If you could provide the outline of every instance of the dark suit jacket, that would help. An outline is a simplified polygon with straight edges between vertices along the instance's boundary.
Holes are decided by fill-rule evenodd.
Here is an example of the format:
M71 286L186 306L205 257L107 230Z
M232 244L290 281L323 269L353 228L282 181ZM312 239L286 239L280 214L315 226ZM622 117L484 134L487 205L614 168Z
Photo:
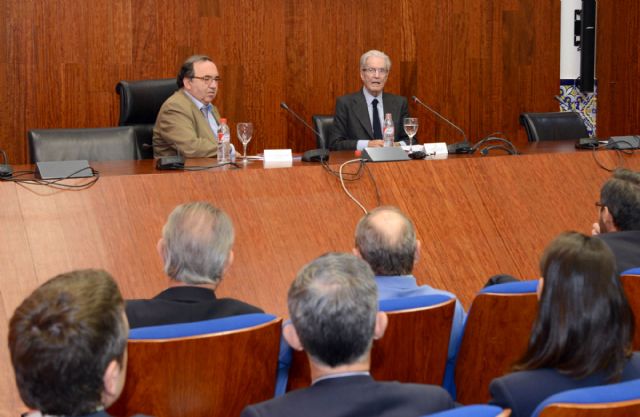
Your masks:
M241 417L317 417L398 417L416 417L455 407L450 395L442 388L437 386L413 384L403 384L396 382L377 382L367 375L355 375L322 380L309 387L293 391L281 397L246 407L242 413Z
M569 390L606 384L605 377L601 374L596 374L580 380L576 380L560 373L553 369L540 369L536 370L515 372L493 380L490 385L490 391L492 399L489 403L512 409L511 417L529 417L540 403L552 395ZM621 382L640 378L640 354L635 353L624 369Z
M131 328L168 324L199 321L238 315L256 313L264 313L261 309L240 301L229 298L217 299L214 292L210 289L193 286L181 286L179 287L170 287L151 299L127 300L126 305L126 312Z
M383 139L373 137L373 130L369 116L367 104L362 89L358 92L339 97L336 103L333 129L330 135L329 144L330 150L355 150L357 146L357 140ZM395 141L405 141L408 145L408 137L404 131L403 119L409 116L407 98L383 92L383 113L391 113L395 127Z
M619 274L631 268L640 267L640 231L622 231L616 232L604 233L596 236L607 244L616 258L617 270Z

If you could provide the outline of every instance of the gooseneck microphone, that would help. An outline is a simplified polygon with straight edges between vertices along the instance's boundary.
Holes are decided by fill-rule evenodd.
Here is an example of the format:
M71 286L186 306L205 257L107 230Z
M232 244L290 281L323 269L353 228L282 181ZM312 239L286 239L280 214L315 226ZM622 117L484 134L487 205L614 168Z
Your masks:
M458 126L423 102L415 95L411 97L414 102L421 105L442 120L462 134L463 138L463 142L454 143L447 146L449 153L473 153L474 149L468 141L465 132Z
M308 162L321 162L329 160L329 151L325 147L318 149L314 149L304 152L302 156L302 160ZM294 111L289 108L285 102L281 102L280 107L285 110L292 115L299 121L302 123L318 137L321 137L320 133L317 131L310 125L300 116Z

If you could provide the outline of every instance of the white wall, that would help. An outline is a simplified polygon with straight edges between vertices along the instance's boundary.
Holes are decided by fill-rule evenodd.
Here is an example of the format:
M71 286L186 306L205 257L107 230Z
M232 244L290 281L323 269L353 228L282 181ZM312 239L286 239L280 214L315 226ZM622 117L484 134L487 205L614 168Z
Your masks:
M560 51L560 79L574 79L578 78L580 71L579 65L580 61L579 50L573 45L574 35L574 10L582 8L581 0L561 0L561 28Z

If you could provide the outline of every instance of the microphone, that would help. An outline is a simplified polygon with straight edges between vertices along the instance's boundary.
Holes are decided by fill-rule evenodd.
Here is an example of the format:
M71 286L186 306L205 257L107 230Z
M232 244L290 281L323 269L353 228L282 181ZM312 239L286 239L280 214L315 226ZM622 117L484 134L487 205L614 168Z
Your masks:
M323 162L329 160L329 151L323 147L324 148L318 149L314 149L304 152L302 156L302 161L309 162ZM320 137L320 133L307 123L303 118L298 115L295 111L291 110L285 102L281 102L280 107L285 110L292 115L298 120L302 123L317 136Z
M465 133L460 127L456 125L436 111L422 101L414 95L411 97L414 102L421 105L428 110L437 116L455 129L462 134L464 140L461 142L451 144L447 146L449 153L456 153L460 154L465 153L473 153L474 149L468 141Z

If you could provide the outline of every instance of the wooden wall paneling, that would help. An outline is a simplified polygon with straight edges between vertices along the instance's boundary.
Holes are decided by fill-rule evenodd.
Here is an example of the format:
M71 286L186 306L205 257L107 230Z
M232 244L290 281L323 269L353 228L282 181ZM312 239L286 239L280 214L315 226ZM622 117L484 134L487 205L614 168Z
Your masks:
M640 134L640 104L637 98L640 93L640 47L637 41L637 35L640 30L640 3L630 0L624 0L616 2L597 1L596 45L596 66L598 111L597 118L597 136L604 138L614 135Z

